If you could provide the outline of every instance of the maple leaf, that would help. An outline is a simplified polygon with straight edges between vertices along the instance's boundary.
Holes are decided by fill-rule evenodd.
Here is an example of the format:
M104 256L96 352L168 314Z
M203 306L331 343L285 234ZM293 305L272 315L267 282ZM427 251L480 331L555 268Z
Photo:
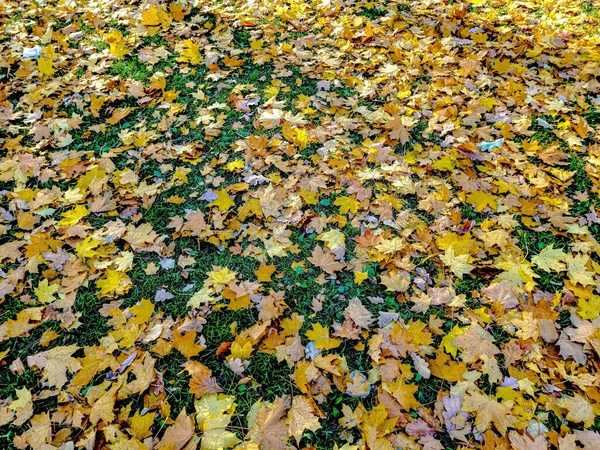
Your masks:
M147 9L143 9L141 12L142 19L141 23L146 26L155 26L160 25L159 13L157 5L152 5Z
M565 261L567 265L567 272L570 280L574 283L578 283L585 287L586 286L596 284L593 278L594 272L587 270L587 265L589 261L589 256L585 255L565 255Z
M146 323L152 315L155 309L154 305L150 300L146 299L142 299L140 303L135 305L130 308L130 312L136 316L130 320L130 323L140 325Z
M475 413L475 422L477 430L482 432L488 429L493 422L496 428L502 435L506 435L508 428L513 426L515 419L510 410L506 405L488 397L478 392L474 392L466 397L462 409L466 412L470 412Z
M323 241L330 250L333 250L339 247L345 246L345 237L343 233L336 229L333 229L326 232L321 233L318 237L319 240Z
M316 246L312 252L312 256L307 258L307 260L324 271L329 274L333 274L337 271L341 270L344 266L343 264L335 260L333 255L329 252L325 252L322 247Z
M207 273L209 283L214 284L227 284L235 280L237 273L233 271L226 267L222 268L213 266L213 270Z
M361 417L359 426L369 448L385 450L392 450L395 448L384 437L396 428L397 418L388 418L388 413L383 404L380 403L370 410L365 412Z
M360 202L352 197L345 196L341 196L335 199L334 205L339 206L341 214L349 214L347 213L356 214L360 206Z
M479 212L483 211L488 206L492 211L496 211L497 207L497 202L498 198L497 196L480 191L474 191L466 196L468 202L475 205L475 211Z
M218 384L215 378L207 375L201 377L193 376L190 380L190 392L197 397L202 397L208 394L215 394L223 392L223 390Z
M114 29L107 33L104 38L109 45L109 51L118 58L122 59L129 51L126 45L123 35L120 31Z
M381 276L381 284L386 285L387 291L396 292L406 292L410 285L410 275L406 272L401 272L393 271L388 274Z
M456 362L452 361L446 353L439 351L435 360L428 360L428 368L433 376L444 379L450 382L457 382L463 379L463 375L467 370L467 365L464 363Z
M197 334L195 330L188 331L187 333L183 334L180 333L179 330L174 330L172 336L173 340L173 344L186 358L190 358L198 355L205 347L196 343L196 338Z
M390 138L392 139L399 140L402 145L406 144L410 139L410 135L408 131L405 127L402 121L402 117L395 117L394 119L386 124L386 128L390 129Z
M9 409L16 410L24 408L28 405L31 404L32 398L30 391L25 388L16 390L17 400L13 400L9 405Z
M208 205L211 206L216 206L221 211L225 211L229 209L236 204L228 194L225 189L221 190L217 191L217 198Z
M447 353L455 357L456 357L457 353L459 349L453 343L456 338L464 333L464 329L456 325L455 325L450 332L445 335L442 340L441 345Z
M326 350L336 348L340 346L343 340L336 338L331 338L329 333L329 329L325 328L318 322L312 325L312 329L307 331L306 334L307 338L314 342L317 349Z
M251 341L243 339L236 339L231 345L230 349L231 353L231 358L234 359L247 360L250 356L254 349Z
M357 298L350 299L350 301L348 306L344 312L356 325L367 330L374 320L372 315L364 306L361 301Z
M462 349L462 359L467 362L472 362L483 355L489 358L491 358L501 351L493 344L494 340L493 336L476 323L473 323L468 329L460 330L461 332L454 339L451 343L452 344Z
M421 405L414 395L418 392L418 386L413 384L406 383L402 378L397 378L394 382L382 384L384 390L392 395L405 410L418 409Z
M505 254L496 264L497 268L504 270L498 277L499 280L505 280L509 282L513 288L520 288L523 284L530 289L535 285L534 278L539 278L539 276L533 271L531 263L530 263L519 255L518 254L512 255Z
M305 430L315 431L321 428L318 417L313 412L313 410L308 401L302 396L295 396L292 401L291 407L288 414L288 422L289 426L288 433L292 437L299 443Z
M191 63L191 64L196 65L202 63L203 59L200 54L199 49L198 43L188 39L188 40L183 41L184 47L180 53L180 60Z
M33 416L30 421L31 427L20 436L35 450L42 449L52 441L52 424L48 412L44 412Z
M68 380L67 374L67 370L74 372L78 371L81 367L80 363L75 358L71 356L79 347L75 345L63 346L55 347L51 349L34 355L28 356L27 360L29 367L36 367L40 369L44 369L44 374L49 386L60 388L66 384Z
M554 249L552 243L548 246L543 248L538 255L533 256L531 261L541 269L547 272L553 271L558 272L564 271L566 267L564 263L564 259L566 255L561 249Z
M471 257L467 254L460 255L456 255L452 246L449 246L446 250L444 255L440 256L440 258L450 269L455 275L462 279L463 275L470 273L474 267L474 266L468 263Z
M288 439L288 427L285 423L284 416L286 411L289 407L289 397L285 396L276 398L272 404L259 404L259 408L255 419L249 424L253 430L249 434L254 435L252 440L258 443L260 449L269 450L286 450L288 447L287 443Z
M194 425L192 417L187 415L184 407L180 412L172 426L167 428L161 440L157 445L157 449L181 450L188 442L194 434Z
M367 271L362 272L360 271L354 271L354 283L359 285L367 279L369 278L369 272Z
M259 282L272 282L271 277L276 270L276 266L274 265L267 265L263 262L258 269L254 272Z
M358 397L365 398L370 393L371 389L371 385L365 375L359 372L352 372L350 375L351 382L346 383L346 394L350 395L354 397Z
M113 421L115 416L113 410L119 389L120 384L116 384L98 398L95 401L92 405L90 412L90 420L92 425L96 425L101 419L104 423L109 424Z
M43 279L43 280L39 282L38 286L35 291L35 295L41 303L51 303L57 299L53 296L60 290L60 286L54 283L50 285L47 279Z
M51 58L42 56L42 57L38 59L38 69L41 74L48 76L53 76L56 71L53 67L53 62Z
M556 401L556 405L568 411L566 416L567 420L577 423L583 423L583 426L587 428L592 425L596 417L592 406L585 398L578 394L573 395L575 396L563 396Z
M271 110L266 110L261 113L258 119L263 128L268 130L276 127L280 125L283 119L283 111L279 109L269 109Z
M187 304L189 306L195 308L199 308L201 305L214 303L216 301L215 292L212 288L205 286L191 296Z
M240 441L234 433L225 429L231 421L231 415L236 408L235 397L222 394L210 394L203 397L195 402L196 416L198 427L202 432L201 448L209 450L219 450L233 447Z
M141 412L137 410L134 415L129 418L129 426L128 430L130 434L134 437L138 439L143 439L151 435L152 433L150 429L153 423L155 418L155 414L153 412L149 412L143 415L139 413Z
M122 294L131 288L131 280L125 273L120 271L110 269L106 271L106 277L97 281L96 284L101 290L97 293L99 297L110 296L116 294Z

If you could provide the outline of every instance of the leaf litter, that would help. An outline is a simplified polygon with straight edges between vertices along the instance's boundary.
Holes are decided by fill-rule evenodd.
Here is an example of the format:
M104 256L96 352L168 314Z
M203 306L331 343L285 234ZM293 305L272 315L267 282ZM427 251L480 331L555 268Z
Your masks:
M600 174L600 12L593 2L469 0L465 2L419 1L294 0L253 2L58 0L31 2L12 0L0 3L0 420L2 448L151 450L332 448L341 449L597 449L600 445L600 244Z

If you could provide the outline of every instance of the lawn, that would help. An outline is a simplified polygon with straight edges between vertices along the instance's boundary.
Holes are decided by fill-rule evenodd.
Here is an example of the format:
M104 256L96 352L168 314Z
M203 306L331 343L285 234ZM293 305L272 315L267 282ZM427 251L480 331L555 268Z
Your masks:
M600 443L600 10L594 1L423 0L419 1L289 0L5 0L0 3L0 448L44 450L330 450L442 450L475 448L501 450L597 450Z

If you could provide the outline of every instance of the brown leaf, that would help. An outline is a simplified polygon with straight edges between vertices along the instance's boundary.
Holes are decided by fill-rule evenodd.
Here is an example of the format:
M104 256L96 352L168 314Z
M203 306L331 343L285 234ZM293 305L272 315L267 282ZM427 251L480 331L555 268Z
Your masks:
M194 434L194 423L192 417L187 415L184 407L180 412L174 423L168 428L157 446L157 450L180 450L184 447Z
M315 431L321 428L318 417L314 413L308 401L303 396L294 396L291 407L288 414L288 418L289 428L288 432L290 436L294 437L298 444L305 430Z
M335 260L333 255L330 251L325 252L322 247L317 245L312 252L312 256L307 258L309 262L316 266L320 268L325 272L329 274L333 274L337 271L341 270L344 266L343 264Z

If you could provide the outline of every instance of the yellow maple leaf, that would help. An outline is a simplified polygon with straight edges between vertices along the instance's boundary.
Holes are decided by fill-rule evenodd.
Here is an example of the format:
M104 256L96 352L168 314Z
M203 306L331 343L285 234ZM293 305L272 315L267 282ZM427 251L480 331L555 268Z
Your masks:
M113 384L111 388L94 401L91 408L89 417L92 425L96 425L98 422L102 421L107 424L111 423L114 419L115 415L113 410L119 389L120 384Z
M236 359L245 360L249 359L254 349L250 340L249 339L245 339L237 338L232 344L230 348L231 355L230 356L231 359Z
M498 402L494 399L490 398L483 394L478 392L474 392L465 398L462 410L468 412L473 412L475 415L475 424L478 431L482 432L489 429L490 424L494 424L496 428L502 435L506 434L508 428L513 425L515 418L511 414L511 409L503 403Z
M59 284L49 284L48 279L43 279L38 285L35 291L35 294L39 301L44 304L53 302L55 300L54 294L56 294L60 288Z
M517 287L521 286L524 283L527 289L532 289L536 284L533 278L539 278L539 276L533 271L531 263L525 259L519 254L502 254L496 264L496 267L505 271L498 275L497 279L502 280L506 280L510 282L512 286Z
M464 329L459 327L458 325L455 325L452 330L448 333L442 338L441 345L447 353L455 357L456 357L459 349L458 347L452 344L455 338L464 333Z
M198 355L205 347L196 343L197 334L195 330L188 331L188 332L182 335L176 328L173 332L172 337L174 347L178 350L187 358L191 358Z
M587 270L587 265L589 261L589 256L584 254L578 255L569 255L571 254L565 256L565 260L567 264L567 272L570 280L574 283L578 283L584 286L596 284L593 277L594 272Z
M86 216L90 213L88 209L83 205L77 205L75 208L62 214L63 219L56 224L59 226L72 226L78 223L80 219Z
M220 211L224 211L230 208L236 204L228 194L225 189L223 189L216 192L217 193L217 197L213 202L209 203L209 206L214 206L218 207Z
M213 266L213 270L208 273L208 282L211 284L223 284L221 285L227 284L235 280L237 273L233 271L226 267L222 268Z
M443 263L450 268L454 275L462 279L463 275L471 272L474 266L468 263L470 259L470 255L466 254L460 255L455 255L452 245L446 249L445 255L439 256Z
M240 442L240 441L234 433L226 429L231 420L231 416L236 409L235 397L230 395L220 394L210 394L204 396L195 402L196 416L198 427L202 433L200 448L207 450L221 450L233 447Z
M150 429L154 421L155 417L155 413L151 411L143 415L140 414L140 411L136 411L134 415L129 418L129 426L128 430L132 437L139 439L143 439L151 435L152 433Z
M592 320L596 318L600 315L600 297L594 295L591 299L587 299L581 298L577 300L578 310L578 314L584 319L588 320Z
M310 141L310 137L307 130L302 128L296 128L295 131L296 136L295 137L295 143L301 148L299 149L304 149L309 145Z
M141 23L146 26L156 26L160 25L159 11L157 5L151 5L149 8L141 11L142 21Z
M403 377L399 377L391 383L383 383L382 385L383 389L393 396L405 410L418 409L421 405L414 395L419 390L417 385L405 383Z
M333 250L339 247L345 246L345 236L339 229L333 229L322 233L318 237L319 240L325 242L326 246L331 250Z
M406 292L410 285L410 275L406 272L402 272L392 271L388 273L381 275L381 282L379 282L387 287L386 291L395 292Z
M452 382L457 382L463 379L463 374L467 371L467 364L460 362L456 362L450 359L450 358L444 351L438 351L436 358L437 359L429 360L429 368L432 374L437 377Z
M14 410L18 410L26 407L32 400L32 395L29 389L25 388L20 389L16 389L15 392L17 396L17 399L12 401L8 407L9 409Z
M468 202L475 205L475 211L479 212L483 211L487 206L493 211L497 211L497 201L498 197L492 194L490 194L480 191L474 191L469 193L466 198Z
M264 40L260 40L254 39L250 41L250 45L253 50L258 50L262 49L263 43L264 45Z
M53 62L51 58L43 56L41 56L38 60L37 66L40 73L47 76L51 76L55 73L55 69L53 67Z
M334 205L339 206L341 214L345 214L349 213L356 214L361 203L353 197L341 196L335 199Z
M320 350L328 350L339 347L343 341L338 338L331 338L330 336L329 329L324 327L318 322L313 324L312 329L307 331L306 334L307 338L315 342L315 347Z
M109 52L114 55L118 58L121 59L128 53L128 49L126 45L125 40L121 32L117 30L112 30L105 35L105 40L109 45Z
M214 296L215 293L213 289L207 286L203 287L193 295L190 298L187 305L194 308L199 308L201 305L214 303L217 300Z
M110 269L105 272L106 278L101 279L96 282L97 287L100 288L98 295L100 297L110 296L114 294L124 294L131 286L131 281L127 274L123 272L111 269Z
M193 65L197 65L202 63L203 59L200 54L198 43L191 40L185 40L183 43L185 47L181 50L179 59L184 62L188 62Z
M139 305L135 305L130 308L131 313L135 314L135 317L128 320L133 324L141 325L145 323L149 320L153 313L155 308L153 303L148 299L142 299Z
M172 2L169 6L170 11L172 15L175 20L179 21L183 20L186 14L183 9L183 3L176 2Z
M362 272L360 271L354 271L354 283L359 285L367 279L369 278L369 272L367 271Z
M255 271L254 272L259 282L272 282L271 277L276 270L276 266L274 265L267 265L264 263L262 263L259 268Z
M532 257L531 261L535 264L541 269L547 272L553 271L558 272L564 271L566 267L564 263L564 259L566 255L561 249L557 249L553 248L553 244L552 244L542 249L539 254Z
M298 193L307 205L314 205L318 204L318 196L319 196L317 191L309 191L305 188L302 188Z
M240 159L241 160L235 160L228 163L225 167L225 169L231 172L235 171L236 170L243 169L245 166L244 161Z
M91 258L100 254L97 248L103 243L95 240L91 236L87 236L83 242L76 244L76 254L81 258Z

